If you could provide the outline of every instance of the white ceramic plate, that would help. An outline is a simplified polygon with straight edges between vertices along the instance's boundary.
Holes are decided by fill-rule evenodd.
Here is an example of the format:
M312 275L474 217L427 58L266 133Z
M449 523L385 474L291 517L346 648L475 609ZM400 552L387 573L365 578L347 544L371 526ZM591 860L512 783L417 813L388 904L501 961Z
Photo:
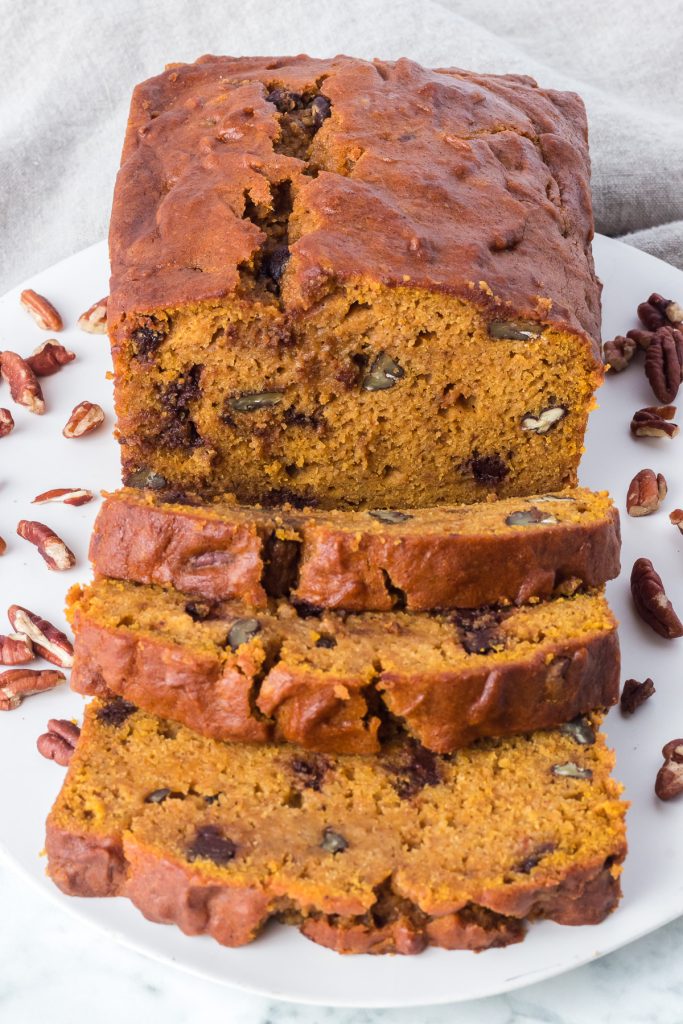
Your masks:
M306 940L295 930L274 925L253 945L231 951L205 937L188 939L178 929L147 923L125 899L91 900L64 897L45 876L42 849L45 817L63 779L63 770L38 756L34 743L49 717L80 717L82 700L64 688L26 700L19 710L0 715L0 776L3 780L0 843L7 859L61 907L103 931L102 956L107 957L106 939L115 939L145 954L207 978L283 999L326 1005L377 1007L423 1005L471 999L507 991L561 973L620 947L683 913L683 878L679 852L683 845L683 801L664 804L654 799L653 784L663 743L683 734L683 641L663 641L636 618L630 603L628 576L635 557L652 557L676 606L683 612L683 537L668 521L667 511L683 504L683 440L631 439L628 427L633 410L655 402L640 365L607 381L600 394L600 407L592 416L581 476L583 485L610 489L623 513L626 489L634 473L647 465L667 476L670 492L663 511L644 520L623 517L623 575L609 587L610 600L621 623L624 677L653 677L658 693L628 721L615 708L609 716L606 730L618 753L617 773L632 804L629 816L630 851L623 877L624 898L619 910L598 927L569 928L546 922L533 926L523 944L479 954L430 950L416 957L341 957ZM30 286L54 299L69 326L60 337L77 353L77 361L44 382L48 412L42 419L12 406L17 425L13 434L0 441L2 459L0 530L9 547L0 564L0 609L17 602L61 623L64 594L70 584L88 577L87 543L99 500L81 508L30 505L32 497L50 487L116 488L119 479L117 446L112 438L111 387L105 377L109 361L107 337L86 335L74 327L78 314L107 291L106 247L99 243L31 279ZM604 337L636 327L635 306L653 290L683 300L683 273L645 254L605 238L597 238L594 253L604 285ZM53 525L77 554L77 567L66 573L49 573L34 549L13 534L19 518L36 518ZM19 286L0 301L0 346L27 354L45 338L18 304ZM64 440L60 431L74 405L83 399L99 402L107 412L106 427L80 440ZM12 405L3 384L0 405Z

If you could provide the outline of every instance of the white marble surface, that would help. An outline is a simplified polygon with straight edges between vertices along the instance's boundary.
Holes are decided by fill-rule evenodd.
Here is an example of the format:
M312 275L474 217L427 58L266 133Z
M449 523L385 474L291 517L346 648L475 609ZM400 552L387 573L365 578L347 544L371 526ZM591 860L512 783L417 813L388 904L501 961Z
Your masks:
M232 1024L479 1024L677 1024L683 1021L683 918L610 956L561 977L504 996L443 1007L386 1011L338 1010L275 1002L195 978L142 957L89 929L43 897L10 867L0 862L0 1020L5 1024L72 1024L91 1016L99 1024L136 1024L141 1021L187 1024L208 1022Z

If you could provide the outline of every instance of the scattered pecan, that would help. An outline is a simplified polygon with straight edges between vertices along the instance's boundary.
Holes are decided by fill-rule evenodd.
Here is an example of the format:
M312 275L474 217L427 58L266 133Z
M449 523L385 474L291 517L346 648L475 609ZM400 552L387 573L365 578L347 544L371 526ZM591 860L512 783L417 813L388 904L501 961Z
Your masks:
M668 325L657 329L646 352L645 361L645 372L655 395L662 403L669 403L676 397L681 382L683 358L683 332Z
M64 542L50 527L37 521L20 520L17 526L17 534L23 539L34 545L46 563L49 569L58 571L70 569L75 563L75 557L73 553Z
M49 376L59 371L62 367L75 359L75 354L60 343L52 339L46 341L35 349L32 355L26 358L26 362L31 368L37 377Z
M104 412L99 405L87 401L83 401L75 406L62 432L65 438L78 438L98 428L104 422Z
M676 413L676 407L670 405L654 407L646 407L634 413L630 426L633 436L668 437L672 438L678 435L679 429L677 424L670 421Z
M47 732L38 737L36 746L42 756L64 767L69 764L81 732L80 727L68 720L60 719L50 719L47 724Z
M651 331L655 331L660 327L667 324L672 324L679 326L683 320L683 309L675 300L666 299L657 293L652 293L647 301L640 304L637 309L638 316L642 323Z
M89 333L103 334L107 332L107 313L108 295L95 303L78 318L77 324L80 329Z
M41 388L34 372L25 360L15 352L4 350L1 357L1 370L3 378L8 382L12 399L35 414L42 415L46 409Z
M683 626L665 592L662 580L649 559L639 557L634 564L631 575L631 588L634 604L641 618L660 635L668 639L683 636Z
M683 509L674 509L669 516L670 521L673 525L677 526L679 530L683 533Z
M16 709L22 702L23 698L43 691L52 689L65 680L64 673L54 670L11 669L0 673L0 711L6 711Z
M80 506L90 502L94 497L93 492L87 489L79 488L54 488L37 495L32 502L40 504L52 502L57 502L73 506Z
M634 341L639 349L646 351L651 343L655 332L641 329L632 329L627 332L626 338Z
M637 473L631 482L627 493L626 504L627 511L630 516L637 517L648 515L656 511L667 494L667 486L665 478L661 473L656 475L652 469L643 469Z
M20 301L25 310L31 315L41 329L59 332L64 325L59 313L48 299L31 289L27 289L21 292Z
M674 739L666 744L661 751L664 758L664 763L658 771L655 784L655 794L662 800L669 800L683 792L683 739Z
M637 349L637 345L635 340L627 336L618 336L611 340L604 343L603 350L603 358L609 369L615 372L620 372L624 370L631 361Z
M73 663L73 645L65 634L55 626L35 613L21 606L11 605L8 610L8 618L14 630L29 637L33 643L35 652L46 660L63 668L70 668Z
M625 681L620 701L621 710L625 714L631 715L648 699L656 692L653 681L650 677L641 682L631 678Z
M2 554L3 556L6 551L7 547L7 545L4 539L0 537L0 557Z
M9 434L14 428L15 424L11 413L8 409L0 408L0 437L3 437Z
M36 656L33 647L32 641L26 635L19 633L13 633L8 635L0 635L0 664L7 665L25 664L34 660Z

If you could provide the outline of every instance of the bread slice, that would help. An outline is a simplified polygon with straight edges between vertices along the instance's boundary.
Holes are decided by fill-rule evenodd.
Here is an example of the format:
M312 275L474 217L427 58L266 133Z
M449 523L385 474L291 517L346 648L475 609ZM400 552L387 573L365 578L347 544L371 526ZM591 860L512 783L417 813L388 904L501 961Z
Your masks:
M71 680L74 689L84 694L117 694L147 710L178 721L213 738L263 742L275 737L325 752L374 753L398 725L430 749L446 753L484 736L498 736L557 725L617 701L619 680L619 652L616 623L601 592L590 592L524 606L429 615L403 612L352 614L330 612L301 618L285 600L257 613L236 601L212 606L172 590L102 578L86 588L72 588L68 613L75 632L75 660Z
M619 573L619 516L608 495L579 488L558 493L469 505L398 511L339 512L241 506L228 496L203 505L196 496L129 488L105 496L91 539L90 556L97 575L171 587L211 601L238 599L257 608L267 607L269 597L288 597L298 605L362 612L403 608L420 611L525 602L582 587L599 587Z
M600 289L590 252L593 232L586 114L578 95L541 88L529 77L484 75L457 69L428 69L406 59L394 62L299 57L205 57L193 64L175 64L135 89L113 204L110 233L111 291L108 308L118 429L125 482L152 480L204 492L235 492L242 502L295 500L324 507L414 507L531 493L575 484L588 413L604 373L600 351Z
M226 946L239 946L252 940L270 917L299 927L308 938L341 952L416 953L429 944L450 949L483 949L521 940L526 919L545 918L572 925L599 923L618 903L620 864L627 850L620 787L609 777L614 760L593 720L579 732L550 731L483 743L448 757L433 755L410 740L397 741L376 758L315 756L299 748L219 743L143 712L120 700L88 705L83 731L47 826L48 874L65 893L80 896L128 896L151 921L176 924L187 934L207 933Z

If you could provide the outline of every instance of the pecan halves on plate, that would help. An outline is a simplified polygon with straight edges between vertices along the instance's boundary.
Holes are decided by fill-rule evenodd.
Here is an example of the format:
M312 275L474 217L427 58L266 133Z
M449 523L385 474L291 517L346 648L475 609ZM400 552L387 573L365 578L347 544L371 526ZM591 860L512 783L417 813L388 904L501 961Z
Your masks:
M651 514L657 510L667 494L667 485L666 480L662 474L655 474L653 470L647 468L638 472L631 482L627 494L626 503L627 513L633 517L639 517Z
M58 535L48 526L37 521L21 520L17 526L17 534L35 546L50 570L58 571L68 570L74 566L76 559L72 551Z
M63 668L70 668L73 664L73 645L64 632L47 620L35 613L17 604L9 606L8 617L14 632L26 635L32 641L35 652L46 660Z
M671 405L666 406L646 407L634 413L630 426L631 431L634 436L662 437L667 436L671 438L676 437L680 431L678 425L672 421L676 411L676 407Z
M677 508L672 511L669 516L670 522L679 529L680 532L683 533L683 509Z
M14 420L10 411L5 408L0 408L0 437L7 436L15 428Z
M93 491L83 488L54 488L37 495L31 502L41 504L53 502L65 504L72 506L80 506L90 502L94 497Z
M19 707L25 697L54 688L65 680L64 673L54 670L11 669L0 673L0 711L14 710Z
M665 298L657 293L652 293L647 301L640 304L637 309L638 317L647 329L653 332L662 326L673 324L678 327L683 319L683 308L673 300Z
M11 665L24 664L33 661L36 657L31 639L27 635L16 632L9 635L0 635L0 663L4 665Z
M625 681L620 700L620 704L622 713L631 715L656 692L652 678L647 678L641 682L632 678Z
M80 727L68 720L60 719L49 719L47 726L47 732L38 737L36 745L42 756L66 768L69 763L81 733Z
M627 336L616 336L615 338L604 343L603 350L603 355L604 361L610 370L617 372L623 371L630 363L638 347L635 339Z
M634 564L631 575L631 590L634 604L641 618L656 632L664 638L671 639L683 636L683 626L665 592L661 578L655 570L651 561L645 558L638 558Z
M99 300L95 303L78 318L77 324L80 329L88 333L107 334L107 314L108 296Z
M655 785L655 792L659 799L666 801L679 795L683 790L683 739L674 739L666 744L661 751L665 761L657 775Z
M0 360L2 376L8 383L12 399L18 404L23 406L33 413L41 416L45 411L45 405L41 387L33 370L21 356L9 350L4 350Z
M645 372L654 393L658 400L663 403L670 403L677 395L681 381L683 358L683 332L670 326L665 326L657 329L647 350L645 358Z
M26 289L20 293L20 302L24 309L29 313L40 328L45 330L58 332L62 330L63 324L62 318L52 303L46 298L32 289Z
M104 413L100 405L86 401L81 401L73 410L62 432L64 437L71 439L80 437L91 432L99 427L104 422Z
M54 340L47 340L35 349L31 356L26 358L26 362L38 377L50 376L59 371L62 367L75 359L75 354L60 343Z

